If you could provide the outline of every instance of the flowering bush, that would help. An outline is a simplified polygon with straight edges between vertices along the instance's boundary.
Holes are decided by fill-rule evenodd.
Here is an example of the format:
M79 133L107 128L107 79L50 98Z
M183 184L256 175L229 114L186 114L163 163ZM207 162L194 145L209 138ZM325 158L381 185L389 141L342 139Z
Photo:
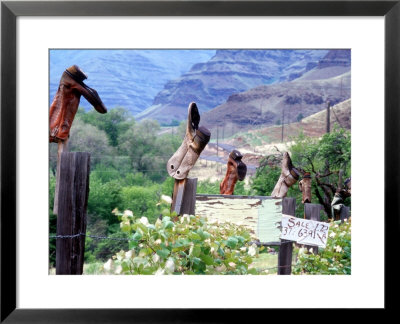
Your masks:
M259 254L256 245L250 243L251 238L245 227L228 223L208 222L203 217L188 215L178 217L174 223L171 218L174 214L162 218L151 224L146 217L135 218L132 212L128 210L121 213L117 210L112 211L119 217L121 230L130 234L129 251L120 251L104 264L104 270L111 274L240 274L257 274L257 269L249 269L249 265L253 262L253 258Z
M293 268L293 274L351 274L351 221L345 220L342 224L338 221L332 222L330 226L326 248L319 248L319 252L316 256L305 248L298 248L294 251L298 256L297 262Z

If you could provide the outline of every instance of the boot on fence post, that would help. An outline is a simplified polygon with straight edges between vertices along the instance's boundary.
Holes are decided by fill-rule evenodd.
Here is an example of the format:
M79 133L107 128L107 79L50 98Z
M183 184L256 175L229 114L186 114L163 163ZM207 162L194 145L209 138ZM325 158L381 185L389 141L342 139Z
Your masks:
M56 185L53 212L56 216L58 213L58 201L59 179L60 178L59 171L60 156L62 152L66 152L70 129L79 106L80 99L82 95L88 100L98 112L103 114L107 112L107 110L102 101L95 90L83 83L83 80L87 79L86 75L77 65L73 65L65 70L62 75L60 81L59 86L50 108L49 119L49 126L50 130L49 137L49 143L53 142L58 143L58 151L57 166Z
M336 220L340 220L341 218L341 212L343 207L345 207L344 203L344 199L350 196L351 195L348 190L344 189L340 189L342 190L337 190L332 201L331 205L332 217Z
M95 90L83 83L83 80L87 79L86 75L78 66L74 65L65 70L61 77L58 89L50 108L50 142L57 142L65 140L68 138L70 129L79 105L80 99L82 95L89 101L98 112L103 114L107 112L106 108Z
M311 203L311 176L309 172L305 172L302 179L298 184L299 188L302 193L302 202L303 204L307 203Z
M211 134L209 130L201 125L199 128L200 116L196 103L190 102L188 109L188 117L185 136L181 145L178 149L168 161L166 166L169 175L175 179L174 191L173 194L171 208L171 212L175 211L179 215L186 213L194 214L195 199L197 184L197 178L193 179L189 179L187 178L189 171L193 168L201 153L210 140Z
M200 115L196 103L193 102L189 104L188 111L188 117L185 137L181 145L171 158L167 161L167 170L170 176L176 179L181 180L187 177L188 173L192 169L201 153L210 140L211 133L208 129L202 126L198 127L200 120Z
M273 190L271 196L275 198L282 198L286 197L288 189L294 184L296 183L299 178L299 173L297 169L293 167L291 159L288 152L285 152L283 156L282 165L282 169L280 177Z
M247 167L245 163L241 161L242 157L243 157L241 153L237 150L233 150L229 155L226 174L224 180L220 184L220 194L233 195L236 182L238 181L243 181L246 175L247 171Z

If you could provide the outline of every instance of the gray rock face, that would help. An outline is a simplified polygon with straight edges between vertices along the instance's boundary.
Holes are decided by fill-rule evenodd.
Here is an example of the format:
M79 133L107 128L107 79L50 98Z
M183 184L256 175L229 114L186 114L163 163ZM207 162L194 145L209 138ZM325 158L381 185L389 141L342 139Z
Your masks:
M167 123L173 120L184 120L186 116L187 105L192 101L196 102L201 112L207 111L223 103L233 94L248 90L257 86L296 79L312 68L317 66L319 60L327 54L328 50L217 50L216 54L208 62L195 64L189 71L178 78L170 81L165 85L164 89L157 94L151 107L136 115L136 119L155 119L163 123Z

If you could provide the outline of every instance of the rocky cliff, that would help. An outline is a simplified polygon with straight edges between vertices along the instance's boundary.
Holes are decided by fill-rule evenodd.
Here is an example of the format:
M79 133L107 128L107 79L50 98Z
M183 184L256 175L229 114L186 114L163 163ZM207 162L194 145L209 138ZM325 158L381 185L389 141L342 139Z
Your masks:
M135 116L139 119L150 118L166 123L176 120L186 120L187 106L192 100L197 103L201 113L209 110L225 102L231 95L265 84L269 84L296 79L318 65L318 61L327 54L328 50L217 50L216 54L208 62L195 64L189 71L178 78L168 82L162 91L158 93L153 102L152 106Z
M209 128L214 135L219 127L219 132L224 131L229 135L240 131L280 124L293 122L325 109L329 100L332 105L350 98L351 75L350 70L344 73L327 79L298 79L288 82L260 86L244 92L231 95L226 102L212 110L207 112L202 115L201 124ZM319 73L325 75L324 68Z

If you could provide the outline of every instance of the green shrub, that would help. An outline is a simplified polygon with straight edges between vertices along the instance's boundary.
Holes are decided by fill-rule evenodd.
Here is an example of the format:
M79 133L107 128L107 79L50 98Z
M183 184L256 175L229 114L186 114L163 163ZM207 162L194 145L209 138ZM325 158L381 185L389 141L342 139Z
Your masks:
M122 209L127 209L133 211L133 215L139 215L147 217L149 220L154 221L159 215L159 209L157 208L157 204L160 199L160 190L159 186L154 185L149 187L131 186L122 188L121 193L121 203Z
M119 221L112 215L112 211L115 207L120 205L122 200L121 193L121 186L117 180L104 183L98 178L94 177L93 179L90 179L90 189L88 201L88 206L87 211L92 223L98 219L103 219L108 221L108 225Z
M297 262L293 268L293 274L324 274L328 275L337 274L344 274L351 275L351 220L350 220L340 224L340 221L331 222L326 248L319 248L319 253L315 255L304 248L296 248L293 252L298 254L298 258Z
M116 274L251 274L257 274L257 269L249 269L249 265L253 262L253 258L258 254L258 249L250 243L250 235L244 227L228 223L210 224L202 217L185 215L175 222L171 220L172 215L163 217L161 221L159 218L154 224L148 222L147 217L135 218L132 212L126 210L123 214L116 211L121 219L121 230L130 234L131 239L128 251L121 251L107 261L103 268L109 273Z

